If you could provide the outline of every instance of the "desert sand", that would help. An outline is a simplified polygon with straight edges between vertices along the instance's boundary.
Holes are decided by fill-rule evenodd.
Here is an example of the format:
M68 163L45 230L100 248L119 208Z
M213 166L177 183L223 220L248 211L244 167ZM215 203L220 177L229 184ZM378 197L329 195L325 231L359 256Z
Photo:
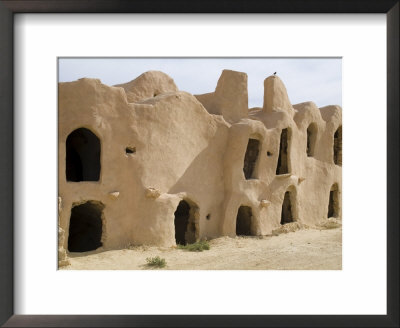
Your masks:
M64 270L142 270L150 269L146 264L146 258L158 256L166 260L166 267L158 270L342 270L342 227L303 228L296 231L297 226L285 225L284 229L275 231L273 235L267 236L220 237L209 241L211 249L200 252L191 252L173 247L142 246L128 247L126 249L103 251L101 249L83 254L79 253L69 253L70 265L60 268Z

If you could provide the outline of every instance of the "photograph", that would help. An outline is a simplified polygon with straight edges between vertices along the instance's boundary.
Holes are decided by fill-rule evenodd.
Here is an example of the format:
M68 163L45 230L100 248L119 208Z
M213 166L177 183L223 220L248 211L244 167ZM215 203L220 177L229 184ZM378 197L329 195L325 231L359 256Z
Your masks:
M58 267L62 270L342 270L342 58L237 58L133 58L59 57L58 65Z

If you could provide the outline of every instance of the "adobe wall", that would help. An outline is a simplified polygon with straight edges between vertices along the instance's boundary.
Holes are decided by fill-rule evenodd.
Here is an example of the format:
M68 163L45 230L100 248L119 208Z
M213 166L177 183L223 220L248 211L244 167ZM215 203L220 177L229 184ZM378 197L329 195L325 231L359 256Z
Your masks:
M236 220L239 207L244 205L252 208L251 228L254 235L267 235L280 225L283 199L286 191L291 190L293 218L311 226L327 218L330 191L333 184L337 183L339 200L337 217L341 217L341 166L334 163L334 135L341 123L341 109L338 105L319 108L311 102L291 106L285 87L279 77L272 76L265 79L264 108L254 108L249 111L247 105L247 74L224 70L214 93L196 96L178 90L172 79L164 73L152 71L143 74L131 82L113 87L102 84L99 80L85 78L73 82L59 83L59 218L60 227L64 234L60 240L60 246L67 250L71 208L90 200L104 204L103 217L102 249L116 249L132 245L149 244L167 246L175 245L174 214L180 201L185 198L194 208L196 239L236 235ZM101 146L100 159L101 168L99 181L70 182L66 180L66 139L77 128L87 128L99 138ZM259 140L258 155L251 179L246 179L243 170L245 156L249 138ZM282 129L288 129L288 174L276 175ZM311 122L317 130L313 157L307 156L307 129ZM126 147L133 151L127 154Z

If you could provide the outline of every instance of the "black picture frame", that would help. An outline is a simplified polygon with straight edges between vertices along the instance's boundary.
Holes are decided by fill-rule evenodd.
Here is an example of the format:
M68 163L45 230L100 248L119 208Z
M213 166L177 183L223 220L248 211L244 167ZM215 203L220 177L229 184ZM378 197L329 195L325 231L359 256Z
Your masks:
M193 327L204 326L261 327L399 327L399 158L399 0L393 0L209 0L195 1L173 0L36 0L0 0L0 195L0 323L6 327L141 327L160 326ZM291 315L287 316L273 315L232 316L216 315L211 316L163 315L116 315L93 315L14 315L13 278L13 191L13 132L13 39L14 17L15 13L385 13L387 18L387 315L316 315Z

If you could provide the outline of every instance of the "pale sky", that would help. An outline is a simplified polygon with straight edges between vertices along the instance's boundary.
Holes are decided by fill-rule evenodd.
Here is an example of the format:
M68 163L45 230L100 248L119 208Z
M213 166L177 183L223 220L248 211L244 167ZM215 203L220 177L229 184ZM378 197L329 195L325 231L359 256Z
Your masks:
M180 90L195 94L200 94L214 91L220 75L224 68L247 73L248 79L249 108L256 107L262 107L263 101L263 83L264 79L276 72L286 86L291 103L295 104L307 101L314 101L319 108L328 105L342 105L342 65L341 58L206 58L201 58L59 58L59 82L73 81L83 77L100 79L104 84L113 85L131 81L143 73L150 70L159 70L171 76Z

